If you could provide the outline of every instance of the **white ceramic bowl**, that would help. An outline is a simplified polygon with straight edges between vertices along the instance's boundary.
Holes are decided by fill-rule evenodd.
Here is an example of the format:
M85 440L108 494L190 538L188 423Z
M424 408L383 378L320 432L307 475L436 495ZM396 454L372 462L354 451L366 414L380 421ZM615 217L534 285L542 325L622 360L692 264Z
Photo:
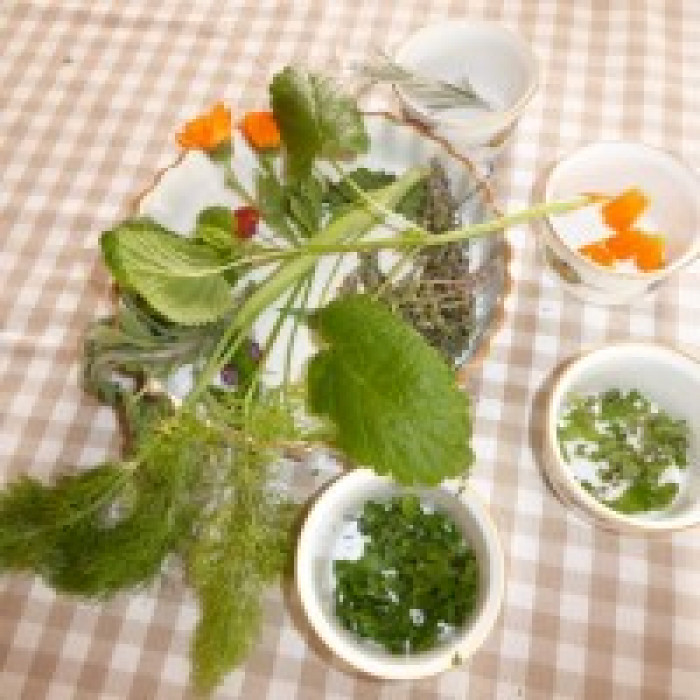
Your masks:
M579 357L567 365L558 377L549 397L547 408L544 463L551 485L564 500L605 528L626 532L655 533L682 529L700 524L700 361L669 346L644 342L624 342L603 346ZM611 388L626 390L637 389L673 417L686 419L690 427L691 435L687 466L684 472L684 482L676 499L668 509L660 513L621 514L605 506L579 484L570 465L563 459L557 439L557 424L568 395L601 392Z
M457 496L456 488L408 489L420 496L423 501L440 507L453 517L476 552L480 568L481 589L476 609L470 620L451 638L433 650L413 655L398 656L382 651L344 629L337 620L333 611L333 555L346 519L358 515L367 500L384 499L406 490L387 478L380 477L366 469L357 469L339 478L322 493L310 511L301 531L296 558L296 582L302 605L312 627L324 643L342 659L362 672L386 679L411 679L433 675L467 659L482 643L496 622L502 602L504 587L504 558L496 530L484 506L475 494L467 487Z
M448 20L421 28L399 46L395 56L397 62L426 76L457 83L466 77L480 96L493 106L493 110L469 110L464 112L442 111L430 111L425 104L405 90L397 87L397 93L407 114L426 125L437 135L477 159L494 155L502 148L521 114L536 92L539 84L538 66L532 50L518 35L495 23L469 20Z
M598 142L578 149L557 163L550 172L544 188L544 197L547 202L570 199L587 192L618 194L631 187L638 187L650 197L650 206L639 222L640 229L662 232L666 236L668 260L664 268L653 272L611 270L595 263L578 252L580 246L613 235L602 220L599 204L563 215L550 217L541 229L545 244L561 269L570 274L562 276L566 282L591 290L590 300L602 302L609 298L612 303L629 301L641 295L695 258L700 251L700 180L696 173L676 158L661 150L640 143L620 142Z

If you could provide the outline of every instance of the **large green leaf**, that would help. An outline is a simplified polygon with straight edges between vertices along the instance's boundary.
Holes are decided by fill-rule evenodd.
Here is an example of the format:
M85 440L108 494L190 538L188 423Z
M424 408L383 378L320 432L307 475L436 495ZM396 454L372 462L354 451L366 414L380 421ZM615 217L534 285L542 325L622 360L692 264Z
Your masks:
M195 325L217 320L231 308L231 287L223 275L232 258L199 241L179 237L148 219L139 218L128 220L101 236L101 247L104 260L117 281L141 295L157 311L170 320L186 325Z
M338 299L315 313L308 322L328 345L312 358L308 374L310 411L329 417L337 428L337 446L358 463L372 466L377 472L390 474L401 483L435 484L446 478L462 474L474 459L469 443L471 430L467 396L457 386L455 374L417 332L379 303L366 296L351 296Z
M315 158L340 158L365 152L370 145L362 116L354 100L339 93L333 81L325 77L301 72L289 66L274 77L270 87L272 105L275 119L279 126L287 155L288 176L294 180L308 175Z

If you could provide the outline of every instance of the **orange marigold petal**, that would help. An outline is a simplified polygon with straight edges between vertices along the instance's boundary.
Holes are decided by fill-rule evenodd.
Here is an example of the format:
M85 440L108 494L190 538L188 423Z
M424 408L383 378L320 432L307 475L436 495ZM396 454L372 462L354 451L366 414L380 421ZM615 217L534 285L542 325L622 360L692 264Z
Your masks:
M220 101L213 108L210 113L210 123L212 134L212 139L219 145L230 138L232 126L231 111L224 106Z
M608 267L612 266L615 261L613 254L608 249L604 242L593 242L579 248L579 252L597 264Z
M187 122L176 137L179 145L184 148L197 148L205 150L213 150L230 139L231 135L231 112L221 103L217 103L210 111Z
M649 199L642 191L637 188L632 188L627 190L617 197L605 203L602 207L602 215L603 219L608 226L618 232L630 229L634 223L643 212L649 206Z
M247 139L254 148L263 149L276 148L280 145L281 139L281 135L277 124L271 111L253 111L246 114L241 123L241 129Z

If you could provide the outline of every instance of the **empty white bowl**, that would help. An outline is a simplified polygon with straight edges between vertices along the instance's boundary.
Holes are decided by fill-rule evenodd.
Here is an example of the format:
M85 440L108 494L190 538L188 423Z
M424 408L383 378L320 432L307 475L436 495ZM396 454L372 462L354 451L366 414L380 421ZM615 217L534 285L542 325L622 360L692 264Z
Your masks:
M297 586L303 608L311 625L322 641L339 657L360 671L385 679L413 679L436 674L464 661L481 645L497 620L503 597L504 585L504 558L496 530L483 504L468 487L461 491L445 486L427 489L401 487L391 480L366 469L356 469L338 479L323 492L310 511L301 531L297 549L295 569ZM397 656L384 651L344 629L335 617L333 567L334 554L348 519L358 515L368 500L382 500L406 491L417 494L425 503L434 504L449 514L461 528L466 539L476 552L480 573L480 590L476 609L469 620L451 638L432 650L415 654Z
M437 135L478 160L495 155L503 146L524 109L537 91L539 80L537 62L531 49L518 35L495 23L469 20L448 20L421 28L400 45L395 55L396 62L425 76L457 84L466 77L477 93L486 100L492 109L474 108L432 111L420 99L398 86L396 91L407 114L426 125Z
M606 528L625 532L656 533L682 529L700 524L700 361L669 346L648 342L624 342L604 346L576 358L560 374L550 394L547 407L544 464L552 486L564 501ZM674 418L687 420L691 432L687 466L678 495L667 511L633 514L619 513L603 504L579 484L570 464L563 459L557 438L557 425L569 394L599 393L615 387L623 391L638 390Z
M606 238L615 233L603 223L599 204L562 215L551 216L541 228L544 244L549 250L550 263L556 261L554 268L573 291L579 291L588 300L604 303L623 303L643 294L695 258L700 251L700 180L695 172L673 156L661 150L640 143L622 142L598 142L578 149L557 163L550 172L543 190L546 202L569 200L588 192L616 195L632 187L640 188L650 198L650 208L634 226L652 232L660 232L666 236L667 263L661 270L649 272L611 269L597 264L577 251L580 246Z

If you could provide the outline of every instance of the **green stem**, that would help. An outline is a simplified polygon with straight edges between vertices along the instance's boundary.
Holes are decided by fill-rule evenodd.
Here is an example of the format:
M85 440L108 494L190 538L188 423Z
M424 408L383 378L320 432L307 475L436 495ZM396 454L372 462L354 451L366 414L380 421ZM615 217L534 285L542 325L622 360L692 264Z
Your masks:
M244 412L248 412L250 404L256 387L260 381L262 370L265 365L274 344L279 336L282 327L289 314L291 308L295 305L300 294L311 281L308 276L299 280L292 290L282 309L281 309L270 333L266 340L264 349L261 357L252 379L251 384L245 396L244 403Z
M363 204L380 216L384 224L397 231L401 230L399 227L391 223L392 218L397 217L401 219L405 226L418 227L416 224L392 209L385 206L376 200L373 195L362 189L349 175L345 173L340 165L337 161L331 160L331 165L339 176L355 193Z
M228 187L241 197L241 198L247 205L257 209L257 203L253 197L245 188L237 177L232 167L231 161L229 160L224 164L225 182Z
M441 234L427 234L417 228L407 231L400 237L364 240L351 243L338 243L328 244L312 242L291 250L269 251L277 259L296 259L303 257L345 253L356 253L384 249L393 249L397 250L445 245L449 243L463 241L505 229L512 226L550 215L560 215L589 205L592 201L589 197L583 196L573 200L536 205L532 208ZM266 255L267 251L261 251L261 255Z
M196 384L186 400L187 405L192 405L209 385L216 374L236 350L231 347L231 340L248 331L257 317L301 277L310 272L316 264L316 255L299 255L281 264L245 301L229 326L220 339L212 355L205 365L197 380ZM332 246L341 243L350 236L357 237L371 228L379 218L377 214L362 207L357 207L333 221L313 239L321 246ZM373 197L383 206L393 206L418 182L426 175L425 168L416 167L409 170L398 180L375 193Z
M374 300L379 300L382 296L394 283L401 269L412 259L416 256L416 251L410 250L403 253L397 261L392 266L388 272L386 277L382 284L377 288L373 295Z
M285 400L288 404L288 394L287 390L289 383L289 379L291 372L291 364L294 345L299 325L299 316L294 314L292 327L286 349L282 385L284 388L285 396ZM301 304L302 308L306 309L315 274L313 270L310 274L303 278L303 290L301 294Z

